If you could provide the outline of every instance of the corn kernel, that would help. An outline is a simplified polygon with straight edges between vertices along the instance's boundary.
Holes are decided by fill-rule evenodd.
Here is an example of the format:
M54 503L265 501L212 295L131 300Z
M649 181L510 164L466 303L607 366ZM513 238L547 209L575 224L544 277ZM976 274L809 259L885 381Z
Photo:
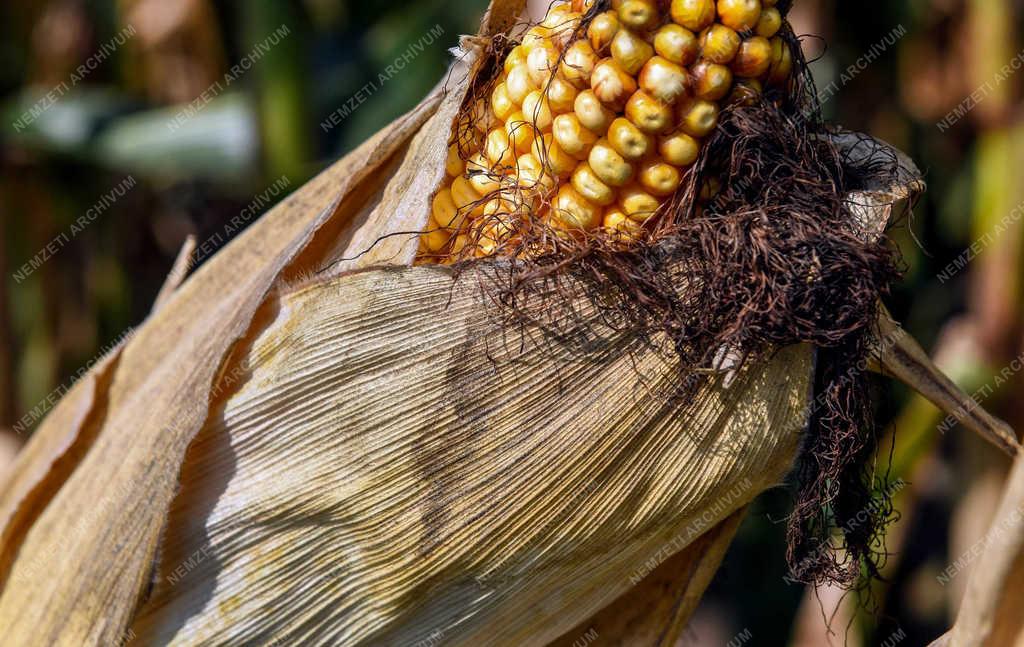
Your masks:
M772 85L781 85L787 82L792 71L793 63L792 54L788 44L781 36L776 36L771 39L772 53L772 58L769 69L767 78L767 82Z
M618 202L623 212L630 218L641 223L646 221L652 217L661 205L661 201L648 192L638 184L631 184L620 190Z
M483 213L484 202L481 195L476 191L465 177L459 176L453 182L450 190L454 202L457 208L469 218L474 218Z
M579 163L576 159L564 151L558 144L551 133L545 133L541 138L535 138L531 152L534 157L542 162L547 172L558 177L568 177Z
M606 206L612 204L615 200L615 193L614 189L602 181L587 162L582 162L574 171L571 178L572 187L583 197L591 203L600 206Z
M451 190L446 188L438 192L433 199L432 204L432 216L435 222L442 227L456 229L460 228L465 218L465 214L459 212L452 197Z
M739 79L735 83L728 100L730 104L749 106L755 105L763 94L763 87L760 81L756 79Z
M564 79L557 77L551 77L544 87L544 92L551 110L555 114L561 114L572 111L578 92L577 88Z
M739 32L752 29L756 26L761 14L761 0L718 0L717 5L719 20L725 25Z
M641 160L653 147L651 137L639 129L627 119L619 117L615 119L608 128L607 137L609 144L624 158L631 161Z
M576 229L587 230L592 229L600 224L603 211L597 206L589 202L570 185L563 185L559 190L553 205L553 213L558 222L569 229Z
M672 124L672 110L670 106L661 103L641 90L637 90L629 99L625 108L626 117L642 131L651 134L658 134L666 131Z
M540 90L536 90L527 95L522 105L522 112L526 117L529 124L539 131L545 131L549 129L552 123L553 117L549 103Z
M725 97L732 87L733 75L731 70L726 66L714 63L702 62L692 68L694 81L693 92L696 97L710 101L717 101Z
M550 30L539 25L535 25L527 30L523 36L521 43L527 57L536 47L549 47L550 43L549 38Z
M596 16L589 25L587 34L590 43L594 52L600 54L605 54L610 46L620 27L620 24L617 13L613 11L607 11Z
M658 7L653 0L613 0L612 5L617 12L620 23L634 30L642 31L652 29L657 23L660 18Z
M520 156L517 160L516 179L517 185L523 188L536 191L541 190L551 190L554 186L554 181L552 177L546 173L544 166L539 159L528 153Z
M591 9L597 0L572 0L571 5L572 10L579 13L585 13Z
M449 146L445 165L447 174L454 177L460 175L464 170L464 166L459 149L458 145L454 143Z
M689 65L697 59L700 51L700 47L696 36L689 30L677 24L669 23L660 28L656 33L654 39L654 47L657 54L662 57L679 65Z
M527 58L527 68L532 82L536 88L543 87L558 66L559 54L553 47L546 46L544 47L534 47L530 52Z
M426 232L421 236L421 240L430 253L440 253L448 243L451 235L450 231L444 228L434 220L432 215L428 220Z
M644 235L644 230L641 224L628 217L620 207L612 205L606 209L602 218L602 226L610 232L616 235L626 241L632 241L640 238Z
M670 14L674 22L696 33L701 31L710 25L715 20L715 5L714 0L672 0L670 7Z
M660 142L658 151L662 158L668 163L681 168L689 167L696 162L700 151L700 142L684 132L677 132L662 138Z
M518 106L511 98L508 93L506 83L499 83L492 92L491 97L491 109L494 114L499 120L504 121L517 110Z
M552 125L552 133L555 140L564 152L578 159L586 159L590 150L598 138L596 134L584 127L574 113L567 113L555 118Z
M635 170L633 166L612 147L607 139L601 139L593 146L588 157L588 161L595 174L605 183L611 186L620 187L626 184L633 178Z
M649 95L662 102L671 104L685 94L688 82L688 76L686 70L672 62L659 56L654 56L647 61L642 70L638 80L640 88Z
M503 65L503 69L506 75L510 74L514 68L526 63L526 51L521 45L517 45L510 51L505 60Z
M528 66L524 63L515 67L508 73L505 81L506 91L511 100L517 105L521 105L526 96L532 91L539 88L531 78Z
M740 36L733 30L723 25L716 23L707 28L701 35L702 56L712 63L727 64L734 59L739 49L741 42Z
M615 117L615 113L605 107L592 90L588 89L578 94L574 103L574 111L581 124L588 129L594 132L604 132Z
M762 76L768 71L772 61L772 46L766 38L759 36L755 36L743 42L732 65L732 69L737 76L747 78L754 78Z
M598 58L593 49L587 41L580 40L575 42L566 49L559 69L564 79L578 88L585 88L593 73L598 62Z
M674 166L657 159L649 159L640 165L637 175L639 182L648 192L655 196L664 198L673 194L680 185L682 176L679 170Z
M769 39L776 35L780 29L782 24L782 18L778 9L772 8L765 8L762 12L755 29L757 35Z
M537 131L534 127L530 119L521 111L516 111L505 123L505 130L508 138L512 143L515 153L526 152L530 150L534 138Z
M633 77L626 73L614 59L604 59L595 66L591 81L591 88L594 94L602 103L614 109L620 108L638 88Z
M710 134L718 124L718 107L712 102L701 99L694 99L682 103L679 108L679 127L685 133L696 138L703 138Z
M485 143L484 150L485 157L492 165L510 167L514 164L515 152L515 147L508 134L504 128L496 128L489 132Z
M495 170L491 169L485 157L481 154L475 154L467 163L466 177L468 178L471 185L481 196L485 196L500 189L500 185L497 178L498 174Z
M653 47L637 35L628 29L622 28L617 33L611 44L611 55L625 73L631 76L636 76L645 63L654 55Z

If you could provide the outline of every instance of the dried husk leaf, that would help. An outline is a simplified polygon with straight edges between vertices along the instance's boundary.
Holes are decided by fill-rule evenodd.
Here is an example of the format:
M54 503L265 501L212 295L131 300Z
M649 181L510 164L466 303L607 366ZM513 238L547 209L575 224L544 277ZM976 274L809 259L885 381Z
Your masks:
M545 644L630 589L630 573L675 538L680 549L785 475L803 427L810 387L810 347L783 348L771 362L745 369L729 390L712 383L689 402L670 399L678 374L659 355L641 346L630 333L604 330L599 338L572 351L533 344L503 330L490 315L475 274L455 285L447 268L419 267L351 273L283 295L272 320L242 360L248 379L210 421L193 447L171 519L154 591L132 629L146 641L191 645L229 636L228 642L300 641L306 644L411 644L437 633L452 644Z

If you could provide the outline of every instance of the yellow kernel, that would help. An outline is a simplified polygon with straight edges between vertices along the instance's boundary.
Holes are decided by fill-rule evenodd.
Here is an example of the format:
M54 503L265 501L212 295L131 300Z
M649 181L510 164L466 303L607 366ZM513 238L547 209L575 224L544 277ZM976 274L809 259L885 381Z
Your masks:
M506 83L499 83L492 92L491 97L491 109L495 116L501 121L505 121L517 109L517 105L508 94Z
M489 132L485 143L484 150L485 157L495 166L505 166L510 167L514 164L515 152L515 147L508 134L504 128L496 128Z
M657 5L653 0L613 0L612 5L616 12L621 23L632 29L641 31L652 29L657 23L660 17Z
M521 187L525 189L536 190L551 190L554 186L554 179L549 175L545 173L544 165L536 157L528 153L520 156L517 160L517 166L516 183Z
M754 78L762 76L768 71L772 61L772 47L768 39L760 36L755 36L743 42L732 65L732 69L737 76L747 78Z
M506 91L511 100L518 105L521 105L526 96L532 91L539 88L531 78L528 65L524 63L513 68L507 75L505 83L506 87Z
M672 125L672 108L658 101L640 89L630 97L625 108L626 117L641 130L650 134L657 134L667 131Z
M598 57L589 43L583 40L579 40L570 45L566 50L559 69L564 79L578 88L584 88L591 76L598 61Z
M606 206L612 204L615 200L615 190L602 181L587 162L582 162L573 173L571 179L572 186L577 192L591 203L600 206Z
M619 191L619 204L625 214L632 219L639 222L644 222L652 217L661 205L660 201L638 184L630 184Z
M475 190L483 197L499 189L498 172L490 167L488 162L482 154L475 154L467 163L466 176Z
M699 44L695 35L687 29L677 24L669 23L660 28L655 34L654 47L657 54L662 57L679 65L688 65L694 62L699 54Z
M615 117L615 113L604 106L591 89L578 93L574 103L574 111L581 124L588 129L594 132L604 132Z
M554 119L552 127L552 132L554 139L564 152L578 159L585 159L591 148L598 139L597 135L584 127L574 113L568 113L559 116Z
M757 35L769 39L776 35L782 24L782 20L780 12L775 8L765 8L762 12L755 29Z
M641 164L638 170L638 179L640 183L648 192L657 197L666 197L672 195L680 184L682 175L679 170L674 166L657 159L650 159Z
M617 33L611 44L611 56L628 75L635 76L643 66L654 54L654 48L640 37L628 29L622 28Z
M739 32L753 29L758 22L761 12L761 5L760 0L718 0L717 9L719 20L725 25Z
M453 261L457 260L457 258L469 244L469 237L464 233L460 233L454 238L450 252L451 256L448 260Z
M718 107L712 102L700 99L694 99L681 104L679 110L680 129L685 133L696 138L703 138L710 134L718 124Z
M432 202L432 216L439 226L456 229L460 228L464 218L464 214L459 213L449 188L445 188L438 192L435 196Z
M715 5L714 0L672 0L670 7L670 14L674 22L696 33L701 31L710 25L715 20Z
M534 127L530 119L521 111L517 111L505 122L505 129L508 139L512 142L515 152L525 152L529 151L533 140L537 131Z
M620 23L616 12L612 11L607 11L596 16L589 25L587 35L592 48L595 53L604 54L610 46L615 36L620 28Z
M444 228L431 217L428 220L425 233L421 236L421 241L429 253L437 253L443 250L450 240L451 234L450 230Z
M673 165L682 168L688 167L695 163L699 155L700 149L700 143L688 134L681 132L677 132L662 138L659 144L659 153L664 160Z
M725 97L729 92L732 86L733 76L732 72L728 67L715 63L702 62L691 68L694 80L693 93L696 97L710 101L716 101Z
M480 195L473 187L465 177L459 176L453 182L451 188L451 194L457 209L463 213L468 217L472 218L481 214L483 209L484 203Z
M570 185L563 185L559 190L554 203L553 213L560 224L569 229L578 229L587 230L592 229L600 224L603 211L597 206L589 202Z
M509 243L516 230L515 225L516 219L502 211L492 214L488 214L479 221L478 230L476 256L488 256L500 251L502 247ZM499 205L496 209L504 209L504 205Z
M607 137L609 144L624 158L631 161L639 160L652 149L652 141L650 137L639 129L627 119L619 117L615 119L608 128Z
M717 23L707 28L701 35L701 49L703 57L712 63L726 64L734 59L740 47L741 39L735 30Z
M559 177L567 177L575 168L578 163L576 159L564 151L558 144L551 133L547 133L533 141L532 155L543 163L545 169L549 174Z
M464 170L464 166L459 149L458 145L454 143L449 146L445 165L447 174L454 177L460 175Z
M602 226L610 232L628 241L640 238L645 233L641 224L631 219L620 207L614 205L607 208L604 213L602 220Z
M513 68L526 64L526 50L520 45L516 45L509 53L504 61L503 68L506 75L510 74Z
M541 88L552 75L555 69L557 69L559 58L559 52L552 47L547 46L545 47L536 47L531 50L527 58L527 68L529 72L530 78L535 87Z
M596 97L604 104L614 109L620 108L636 91L637 86L633 77L625 72L614 59L604 59L595 66L591 81L591 89Z
M740 79L735 82L733 89L728 99L729 103L747 106L755 105L763 94L763 87L760 81L753 79Z
M536 47L546 47L550 46L550 42L549 38L550 30L539 25L535 25L527 30L522 38L521 45L524 49L524 53L528 56Z
M544 92L551 110L554 114L562 114L573 110L578 91L576 87L559 77L552 77L544 87Z
M585 13L591 9L597 0L572 0L571 5L572 10L579 13Z
M588 161L595 174L605 183L611 186L619 187L628 183L634 177L634 167L610 145L606 139L601 139L593 146L588 157Z
M792 54L789 46L783 38L778 35L771 39L772 53L772 58L767 77L767 82L772 85L781 85L787 82L792 71L793 63Z
M522 105L522 112L526 117L527 121L537 130L544 131L550 128L553 117L549 103L540 90L536 90L527 95Z
M654 56L648 60L641 71L638 81L641 89L654 98L664 103L672 103L685 94L688 81L687 72L680 66L659 56Z

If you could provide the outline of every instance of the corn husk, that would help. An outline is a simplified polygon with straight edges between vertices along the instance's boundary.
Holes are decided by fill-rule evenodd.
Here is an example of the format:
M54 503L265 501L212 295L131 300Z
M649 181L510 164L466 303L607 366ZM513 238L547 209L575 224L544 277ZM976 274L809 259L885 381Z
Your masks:
M469 39L455 75L414 109L267 214L162 302L132 338L84 378L37 431L0 495L0 623L4 644L262 644L384 644L413 643L541 645L560 639L604 609L621 619L624 600L646 590L649 604L633 610L637 622L601 624L608 634L684 624L730 540L746 504L788 472L806 420L813 352L804 346L782 349L771 359L714 380L690 402L670 399L674 368L623 334L605 330L596 342L563 352L536 342L543 330L508 331L492 318L477 282L502 268L486 262L455 285L447 268L412 267L415 237L386 235L423 229L430 195L442 176L446 142L480 51ZM903 183L860 196L865 220L883 226L895 198L911 190ZM506 30L522 9L522 2L494 2L481 35ZM671 579L679 603L666 604L646 588L659 578Z

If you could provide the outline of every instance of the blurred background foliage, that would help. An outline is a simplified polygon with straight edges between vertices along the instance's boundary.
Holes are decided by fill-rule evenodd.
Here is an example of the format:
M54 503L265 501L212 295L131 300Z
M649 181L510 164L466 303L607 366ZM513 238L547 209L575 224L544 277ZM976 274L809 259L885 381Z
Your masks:
M0 434L0 468L28 437L50 394L68 387L80 369L146 315L186 235L208 242L204 257L228 240L225 225L238 216L262 211L418 101L443 76L459 34L475 33L485 0L398 0L382 3L325 0L9 0L0 7ZM909 152L925 172L930 191L892 233L903 254L908 276L887 304L958 383L1018 429L1024 428L1024 379L1014 370L1022 345L1022 228L1024 128L1020 103L1024 13L1021 0L913 0L879 3L797 0L791 18L809 56L828 118L851 129L869 132ZM890 381L879 381L880 471L910 484L896 496L900 517L887 536L886 581L857 596L785 583L783 521L789 500L782 487L759 499L691 626L688 644L715 646L742 634L756 645L924 645L944 631L956 610L971 567L966 555L985 533L1008 464L992 450L955 427L939 433L940 413ZM442 34L386 80L378 76L433 29ZM60 248L35 271L17 274L55 239ZM129 178L135 185L110 205L103 197ZM977 253L962 270L947 271L973 245ZM282 25L288 32L274 47L257 50ZM358 107L332 125L327 119L354 100ZM972 108L947 127L938 125L959 106ZM235 76L231 69L248 58L254 63ZM87 213L90 223L79 231L74 224ZM283 179L289 191L268 191Z

